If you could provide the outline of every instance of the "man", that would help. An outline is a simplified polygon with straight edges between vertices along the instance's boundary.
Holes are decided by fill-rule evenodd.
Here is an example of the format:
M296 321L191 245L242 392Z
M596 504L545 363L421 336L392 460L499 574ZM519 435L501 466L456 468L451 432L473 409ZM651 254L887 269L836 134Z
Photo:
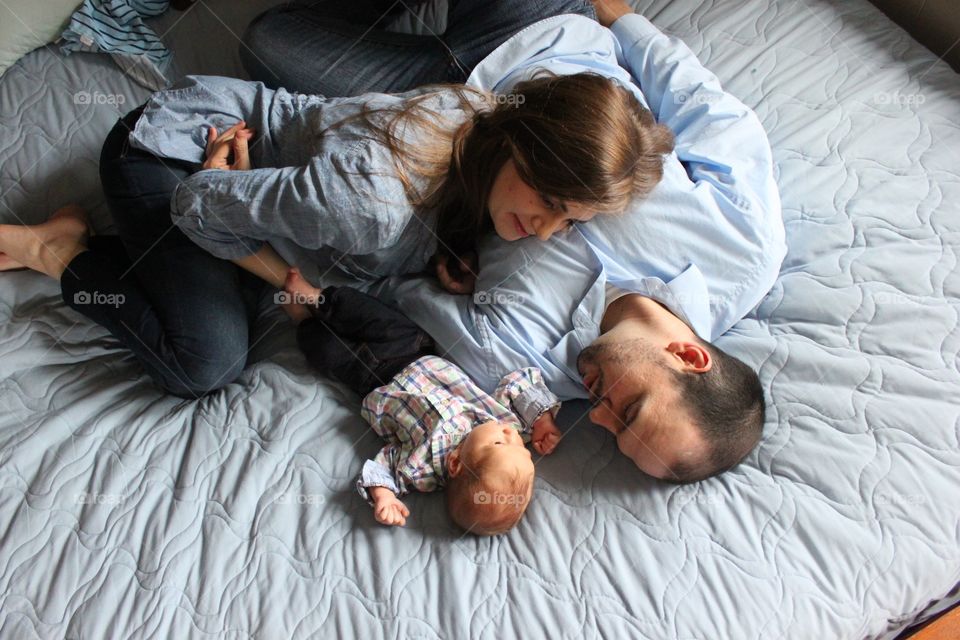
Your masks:
M616 78L631 89L676 136L676 152L666 160L664 179L649 198L620 218L599 218L547 243L487 241L481 248L477 293L471 297L444 295L434 283L420 279L394 282L385 294L435 338L442 351L488 391L503 374L519 366L539 366L552 390L562 398L590 397L595 402L589 418L616 435L618 446L645 473L673 482L693 482L719 473L738 463L761 438L765 401L755 371L710 343L750 311L773 285L786 250L769 144L757 116L723 89L681 41L667 37L623 2L596 2L599 18L612 32L581 16L560 16L539 22L510 39L476 67L467 84L501 92L542 68L558 74L589 70Z

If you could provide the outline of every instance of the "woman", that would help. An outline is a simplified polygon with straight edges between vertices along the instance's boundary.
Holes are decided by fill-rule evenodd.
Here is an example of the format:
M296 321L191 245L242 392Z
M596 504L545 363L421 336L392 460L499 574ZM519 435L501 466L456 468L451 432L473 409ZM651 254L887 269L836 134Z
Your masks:
M261 85L213 78L192 78L176 90L156 94L146 106L125 116L107 137L101 159L101 179L120 239L89 238L82 211L66 207L41 226L0 228L0 246L9 267L21 264L60 280L65 303L101 324L137 355L157 384L176 395L198 397L235 379L245 365L250 317L244 293L255 289L228 260L280 287L288 267L272 246L289 241L360 277L422 270L431 253L459 256L468 251L481 233L492 230L508 241L535 234L542 240L576 220L623 209L630 197L648 192L662 176L662 155L670 151L673 138L626 92L600 77L584 75L574 78L536 78L516 88L512 102L449 85L397 96L377 94L335 101L267 89ZM481 3L490 19L488 51L536 16L517 16L510 2ZM460 292L470 284L446 273L441 260L439 274L446 287ZM213 119L225 115L244 120L218 135ZM449 34L467 14L455 11L472 5L459 1L451 11ZM209 135L205 145L197 144L200 126L189 117L199 117Z

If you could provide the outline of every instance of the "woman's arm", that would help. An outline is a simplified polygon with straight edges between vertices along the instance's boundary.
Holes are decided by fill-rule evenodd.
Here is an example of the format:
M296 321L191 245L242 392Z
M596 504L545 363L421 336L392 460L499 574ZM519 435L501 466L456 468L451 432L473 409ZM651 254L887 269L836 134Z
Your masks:
M215 256L230 260L246 258L258 252L266 242L279 238L289 240L306 249L331 248L349 255L368 254L395 243L412 217L413 210L399 181L389 173L393 166L386 150L372 149L373 143L315 155L306 166L254 169L247 171L204 170L191 175L178 185L171 202L171 219L193 241Z
M240 258L234 259L233 262L247 271L259 277L278 289L283 289L287 274L291 266L268 244L263 244L254 254Z
M245 122L242 121L218 135L215 128L211 127L208 132L208 140L203 168L245 171L252 169L249 156L248 143L255 131L245 128ZM264 280L275 288L283 288L290 266L269 244L265 244L253 254L233 260L235 264Z

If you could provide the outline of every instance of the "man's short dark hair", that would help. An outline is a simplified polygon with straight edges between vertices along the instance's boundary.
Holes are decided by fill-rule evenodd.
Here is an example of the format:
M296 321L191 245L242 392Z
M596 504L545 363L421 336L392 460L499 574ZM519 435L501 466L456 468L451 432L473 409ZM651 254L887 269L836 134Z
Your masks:
M696 482L724 472L737 465L756 445L761 438L765 415L765 399L757 373L744 362L709 343L700 341L711 357L712 365L709 371L702 373L680 372L672 370L678 385L682 401L707 444L707 451L700 461L671 465L671 473L665 480L676 483Z

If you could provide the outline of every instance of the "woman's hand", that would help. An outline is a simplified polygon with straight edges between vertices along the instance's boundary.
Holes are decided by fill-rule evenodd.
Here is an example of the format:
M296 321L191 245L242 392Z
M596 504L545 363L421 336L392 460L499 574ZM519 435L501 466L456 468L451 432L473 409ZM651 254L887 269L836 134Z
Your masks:
M303 276L298 267L291 267L288 271L283 288L285 295L280 294L278 298L281 302L283 309L296 325L313 316L309 308L315 307L323 301L323 293L321 289L312 286Z
M249 157L248 143L255 133L253 129L246 128L246 122L242 121L220 134L211 126L209 130L203 169L238 170L250 170L252 166Z
M593 0L593 4L596 12L598 21L604 26L609 27L618 19L625 15L634 11L624 0Z
M475 290L478 267L478 259L476 253L471 251L452 262L449 256L442 254L437 255L435 264L436 274L442 287L447 291L454 294L471 294Z

